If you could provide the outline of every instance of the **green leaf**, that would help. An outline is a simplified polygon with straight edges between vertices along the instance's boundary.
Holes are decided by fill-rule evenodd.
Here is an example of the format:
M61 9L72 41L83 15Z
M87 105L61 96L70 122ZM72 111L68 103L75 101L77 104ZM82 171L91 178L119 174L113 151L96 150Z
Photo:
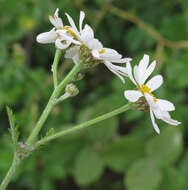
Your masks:
M74 177L77 183L78 184L83 186L88 185L94 182L99 179L103 171L104 167L103 161L102 160L99 154L94 150L89 147L88 148L84 148L79 154L76 159L75 164L75 166L73 172Z
M131 166L127 172L127 174L125 177L125 183L127 186L129 190L156 190L160 184L162 177L160 169L156 164L157 163L153 162L150 160L144 159L146 160L140 160L136 162Z
M110 145L104 153L104 159L107 165L108 166L114 170L119 172L124 171L128 168L128 166L136 160L137 160L144 155L144 144L139 138L131 136L127 136L125 137L121 137L116 141Z
M186 151L183 157L183 158L180 163L179 168L182 174L188 178L188 151Z
M54 184L48 179L49 180L46 179L44 179L41 181L40 190L55 190Z
M18 147L17 146L18 140L19 135L18 126L15 125L15 116L10 108L8 106L6 107L9 119L10 129L10 131L11 135L14 148Z
M116 131L118 125L118 121L117 117L113 117L98 123L93 126L93 127L86 129L88 137L92 140L96 142L107 142L112 138ZM93 111L91 115L90 114L90 119L96 118L97 117L108 112L113 110L114 104L111 103L108 98L105 98L100 101L93 107Z
M157 135L148 142L146 146L146 151L147 155L149 158L158 162L162 165L167 165L175 162L179 157L182 152L183 148L183 143L182 134L178 127L170 127L170 126L163 130L160 135Z
M162 184L158 190L187 190L188 183L187 181L187 177L185 176L181 173L174 167L167 167L169 168L165 168L163 173L164 173Z

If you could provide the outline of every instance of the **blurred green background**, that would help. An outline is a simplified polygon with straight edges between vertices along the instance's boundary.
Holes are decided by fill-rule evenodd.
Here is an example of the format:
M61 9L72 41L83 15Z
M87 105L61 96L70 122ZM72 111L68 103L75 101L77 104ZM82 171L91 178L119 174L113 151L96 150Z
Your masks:
M36 35L42 32L49 31L52 27L48 19L48 15L53 15L56 8L60 7L60 15L66 25L68 23L64 13L69 13L78 24L79 10L84 10L86 14L85 22L91 25L95 30L95 36L103 42L104 46L114 48L125 56L134 58L133 65L146 53L150 55L151 60L157 59L157 69L154 74L161 73L164 77L164 85L155 93L157 97L171 100L176 106L176 110L171 116L183 123L179 126L169 126L163 122L157 121L161 130L161 136L155 133L150 120L149 113L144 113L132 110L98 124L93 128L59 139L37 151L24 161L8 188L16 190L58 190L62 189L71 190L99 190L103 189L118 190L188 190L188 152L187 148L188 132L188 102L187 98L188 86L188 0L113 0L18 0L0 0L0 136L0 181L6 173L11 163L13 155L8 129L8 120L4 105L9 105L16 113L16 118L21 130L21 140L24 141L33 127L45 105L53 89L52 75L50 71L55 51L54 45L41 45L36 42ZM126 104L123 91L132 87L128 81L125 85L102 64L87 73L84 79L78 83L80 91L79 95L56 106L45 124L40 136L44 136L49 129L53 128L57 131L77 124ZM59 70L59 77L64 77L74 64L70 61L62 58Z

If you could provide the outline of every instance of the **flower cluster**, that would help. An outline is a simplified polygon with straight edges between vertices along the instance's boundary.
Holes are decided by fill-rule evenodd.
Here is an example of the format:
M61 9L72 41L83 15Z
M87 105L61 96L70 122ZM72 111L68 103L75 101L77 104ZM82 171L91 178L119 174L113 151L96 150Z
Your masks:
M160 131L155 121L155 117L162 120L167 123L173 125L177 125L181 123L172 119L169 112L175 110L174 105L170 102L166 100L156 98L152 91L157 89L161 86L163 82L163 78L161 75L157 75L152 78L147 82L146 82L148 78L154 70L156 65L156 61L153 61L149 66L149 56L145 54L142 60L135 66L132 74L132 68L130 63L132 59L130 58L122 58L122 55L113 49L103 47L102 43L94 37L94 33L92 28L86 23L83 28L83 22L86 14L82 11L80 12L79 25L79 30L76 26L73 20L67 13L65 14L69 22L70 26L64 26L61 18L59 18L58 14L59 8L55 12L54 16L50 16L49 19L54 27L48 32L42 33L37 36L37 41L40 43L54 43L58 49L66 49L65 58L70 58L76 63L81 60L82 63L90 66L94 66L99 63L104 63L107 68L121 79L124 84L125 80L124 77L128 77L133 83L137 87L133 90L125 90L124 95L126 99L130 102L133 107L140 110L149 111L152 123L155 130L159 135ZM122 64L126 62L126 67L113 64L114 63Z
M58 49L66 49L65 58L71 58L76 64L80 59L84 59L83 63L87 64L92 62L93 66L96 63L104 63L108 69L120 78L125 83L123 76L127 76L125 72L126 68L122 66L118 66L111 63L126 63L131 61L131 58L122 58L122 55L117 52L116 50L108 48L103 47L102 43L94 37L94 33L92 28L86 24L83 28L83 22L86 14L82 11L80 12L79 27L79 31L77 28L72 18L66 13L67 18L69 22L70 26L64 26L62 19L58 15L59 9L56 9L54 16L49 16L50 21L54 27L48 32L42 33L37 36L37 42L45 44L48 43L54 43Z

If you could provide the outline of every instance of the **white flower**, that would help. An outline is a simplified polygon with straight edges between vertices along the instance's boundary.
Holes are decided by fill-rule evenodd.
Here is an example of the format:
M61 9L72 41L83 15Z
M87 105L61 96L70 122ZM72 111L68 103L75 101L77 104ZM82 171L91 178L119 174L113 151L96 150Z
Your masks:
M57 35L54 27L53 29L48 32L40 33L42 34L37 35L37 39L36 37L37 42L44 44L50 43L54 43L56 41Z
M64 27L63 24L63 22L61 18L59 18L58 11L59 13L59 8L57 8L54 14L54 16L49 16L49 19L52 24L52 26L53 24L56 29L60 29Z
M45 32L38 35L36 41L43 44L49 43L53 43L55 42L56 47L60 49L65 49L69 47L72 43L78 45L82 44L78 41L73 38L76 36L72 35L72 34L71 30L69 26L63 26L63 23L61 18L59 18L58 13L59 9L57 8L55 12L54 16L49 16L50 23L51 22L54 26L54 28L48 32Z
M117 66L111 63L124 63L129 62L133 59L129 58L122 58L122 55L117 52L116 50L108 48L103 48L103 46L101 42L98 39L94 38L94 34L93 30L90 26L86 24L83 29L83 26L82 28L84 17L85 19L85 14L82 10L80 13L79 26L79 32L72 18L66 13L66 15L70 23L72 32L76 35L77 39L81 41L81 43L85 46L90 50L92 55L94 59L98 60L104 63L110 71L117 75L124 83L125 81L123 77L124 76L128 76L125 67ZM67 57L71 57L70 50L67 54ZM72 58L77 55L76 54L75 50L73 55L72 53ZM71 52L73 52L72 49Z
M126 98L131 102L135 102L139 100L139 98L144 97L147 102L150 111L150 115L154 129L159 135L160 131L158 127L158 126L155 122L155 117L162 120L167 123L173 125L177 125L181 123L177 121L172 119L169 113L169 111L171 111L175 110L174 104L169 101L161 99L157 99L152 93L153 91L157 89L162 85L163 81L163 79L161 75L157 75L152 78L145 84L145 82L147 79L151 74L155 68L157 62L153 61L149 66L149 57L148 55L144 55L143 59L139 62L139 65L134 67L134 78L132 74L132 69L130 63L127 63L127 71L128 75L132 82L136 85L137 89L135 90L127 90L124 92L125 98Z

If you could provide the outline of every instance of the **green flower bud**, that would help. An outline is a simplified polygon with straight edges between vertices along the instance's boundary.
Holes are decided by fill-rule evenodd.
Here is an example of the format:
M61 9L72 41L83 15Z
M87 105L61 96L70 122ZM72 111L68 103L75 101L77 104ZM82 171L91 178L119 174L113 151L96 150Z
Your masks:
M77 85L75 85L72 83L67 85L65 90L66 92L67 93L71 96L76 96L79 92L78 88L75 86Z

